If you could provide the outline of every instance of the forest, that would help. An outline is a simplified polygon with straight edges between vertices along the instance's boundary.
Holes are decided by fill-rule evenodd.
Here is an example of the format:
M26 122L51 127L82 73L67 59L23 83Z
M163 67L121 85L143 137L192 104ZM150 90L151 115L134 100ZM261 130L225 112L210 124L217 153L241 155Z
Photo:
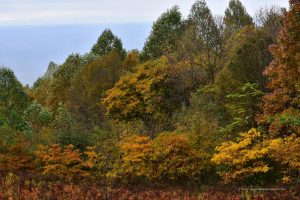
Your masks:
M4 66L0 67L0 199L50 199L160 199L164 200L189 199L283 199L300 199L300 0L290 0L288 9L279 8L275 6L258 10L255 16L250 16L240 0L231 0L223 16L214 16L204 0L198 0L192 5L188 17L184 17L177 5L163 12L153 24L151 32L142 50L125 50L121 40L109 29L104 30L89 52L83 55L71 53L62 64L50 62L46 73L35 81L32 86L23 86L17 79L12 70Z

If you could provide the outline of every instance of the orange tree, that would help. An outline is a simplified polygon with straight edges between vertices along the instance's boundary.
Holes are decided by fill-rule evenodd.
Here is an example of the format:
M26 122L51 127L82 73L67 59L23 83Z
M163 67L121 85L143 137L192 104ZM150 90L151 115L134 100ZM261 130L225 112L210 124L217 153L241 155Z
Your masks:
M40 146L39 149L35 153L36 157L36 161L39 167L40 172L43 176L49 180L54 181L62 181L66 179L68 181L74 181L79 180L89 175L84 169L86 166L84 161L81 156L83 155L78 150L74 149L74 146L72 145L65 146L64 148L60 147L57 143L51 146L52 147Z

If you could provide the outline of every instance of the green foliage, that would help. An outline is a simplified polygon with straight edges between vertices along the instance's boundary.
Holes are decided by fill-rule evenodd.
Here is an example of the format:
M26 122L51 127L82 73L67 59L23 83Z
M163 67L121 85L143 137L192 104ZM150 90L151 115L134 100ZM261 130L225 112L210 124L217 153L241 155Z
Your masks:
M255 84L247 83L240 87L238 93L235 93L226 95L225 108L226 106L227 111L230 115L231 119L232 119L230 123L223 128L221 128L221 132L228 135L230 134L233 136L238 133L249 130L252 127L257 127L256 118L256 114L258 109L259 110L261 99L264 93L259 89L259 85Z
M80 70L82 66L84 61L80 55L78 54L71 54L66 60L55 72L53 76L53 80L51 82L51 88L50 93L47 100L47 106L52 109L54 110L58 108L60 102L64 103L67 101L69 93L69 89L71 84L72 77Z
M228 56L227 61L225 66L216 77L216 83L221 90L223 90L223 94L227 94L236 92L237 85L239 87L248 82L258 84L261 89L265 88L266 83L266 79L262 73L265 68L271 61L272 57L268 50L268 46L271 44L272 40L270 37L263 32L255 29L253 26L246 26L246 27L237 32L227 44L227 48Z
M105 29L100 36L97 41L94 45L91 50L91 54L92 53L96 55L102 56L108 53L113 50L116 51L121 58L124 58L126 54L126 52L123 48L123 46L122 42L118 37L114 35L110 29Z
M190 62L193 68L202 70L202 79L204 79L204 83L208 84L213 82L215 76L220 68L220 56L222 52L222 46L223 42L221 37L221 33L210 10L206 5L205 1L196 1L192 6L188 20L186 25L186 29L181 39L178 43L177 56L180 60L185 60Z
M153 23L152 30L150 35L147 39L140 55L140 60L145 61L152 59L156 59L160 57L166 53L174 50L175 44L177 40L181 34L183 29L183 25L182 16L177 6L175 6L164 13Z
M16 78L14 74L10 69L4 68L0 68L0 120L0 125L6 124L10 127L15 130L23 130L25 127L25 123L23 119L23 112L28 104L28 98L21 84Z
M84 128L84 126L80 124L72 117L71 113L67 110L63 104L60 104L56 114L52 123L53 128L53 132L55 139L55 143L57 143L63 146L66 146L71 144L78 148L82 150L87 146L89 146L90 139L88 134Z
M239 0L231 0L229 3L229 5L225 12L224 20L225 26L225 31L226 37L228 37L236 31L241 28L245 26L253 24L253 20L252 18L247 12L245 8Z

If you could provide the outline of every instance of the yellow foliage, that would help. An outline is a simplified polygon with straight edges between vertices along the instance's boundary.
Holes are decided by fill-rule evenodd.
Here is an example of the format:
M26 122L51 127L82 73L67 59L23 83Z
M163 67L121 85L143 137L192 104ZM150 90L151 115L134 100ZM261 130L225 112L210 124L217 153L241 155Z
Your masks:
M223 143L223 144L215 149L219 152L213 156L212 161L219 165L221 164L229 167L230 169L227 171L219 173L224 179L227 182L238 179L243 179L243 178L252 176L256 174L268 172L270 168L269 168L267 164L263 162L263 158L267 156L269 152L268 148L263 147L260 143L256 143L262 139L261 133L256 130L254 128L245 133L240 134L240 139L236 142L231 142L233 141Z
M246 133L242 133L240 139L236 142L229 141L216 148L217 152L212 159L213 162L219 165L224 165L228 167L228 169L219 173L224 179L227 182L253 176L257 174L269 172L272 168L264 161L268 158L278 163L283 167L281 172L284 176L283 181L287 184L291 170L300 172L300 138L294 135L288 136L284 138L266 139L255 129L251 129Z

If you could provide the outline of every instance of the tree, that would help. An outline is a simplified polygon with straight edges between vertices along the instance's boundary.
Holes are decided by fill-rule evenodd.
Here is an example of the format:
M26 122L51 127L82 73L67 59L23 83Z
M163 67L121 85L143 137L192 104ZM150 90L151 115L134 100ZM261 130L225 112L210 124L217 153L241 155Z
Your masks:
M31 103L24 112L24 117L29 127L28 133L31 137L30 138L33 145L40 144L48 144L52 143L54 139L51 125L53 118L53 113L51 112L46 108L36 102Z
M153 181L165 183L167 182L172 183L182 184L183 181L191 183L199 180L201 172L205 165L202 161L206 155L201 154L193 148L192 143L190 142L187 134L167 133L162 133L153 140L146 136L136 136L126 137L121 143L121 150L122 158L119 163L111 173L112 176L131 181Z
M162 133L154 139L153 144L153 152L150 157L150 161L151 171L150 170L151 179L166 182L166 181L181 184L185 182L190 183L197 181L201 178L202 173L207 166L207 162L204 161L207 160L208 154L198 151L193 147L192 142L188 139L188 134L180 133Z
M153 23L152 30L150 35L147 39L139 58L143 61L146 61L151 59L155 59L161 57L164 53L169 52L174 50L175 43L179 36L181 35L183 28L182 16L177 6L175 6L164 13Z
M217 152L212 159L212 161L219 165L222 164L222 167L219 173L226 182L237 181L248 179L249 183L253 183L260 180L257 179L262 177L259 176L270 171L271 169L267 162L267 157L269 152L268 148L264 147L263 143L257 141L262 141L262 134L255 129L252 129L247 132L239 134L241 135L237 142L229 141L223 143L218 147L216 148Z
M63 148L56 144L55 144L50 147L42 146L38 147L40 148L35 152L36 158L37 156L37 161L40 165L41 176L42 175L48 178L48 180L57 181L63 182L64 180L71 181L79 180L89 175L86 171L83 170L85 166L85 161L81 158L82 154L78 151L80 150L75 150L73 145L68 145Z
M57 109L60 103L66 103L68 99L70 86L71 86L71 81L75 74L81 69L85 62L79 54L71 54L62 65L58 67L53 76L53 81L51 81L51 83L50 87L51 87L49 96L47 100L47 107L53 110Z
M63 104L59 104L59 106L57 110L51 125L52 127L54 138L55 143L57 143L63 146L66 146L71 144L75 146L77 149L81 149L81 150L85 149L86 146L89 146L90 142L90 138L85 128L84 124L82 124L76 120Z
M204 0L197 1L192 7L190 13L183 36L177 45L178 45L176 54L178 59L182 61L183 60L190 62L194 69L201 69L205 75L205 84L212 83L216 74L220 68L220 57L222 53L222 39L220 33L220 31L210 10L207 6Z
M28 97L24 91L23 87L19 81L16 78L14 74L10 69L4 68L0 68L0 124L5 125L4 124L8 125L12 129L22 130L26 127L23 118L23 112L28 104Z
M126 71L133 72L135 68L139 63L139 54L140 54L138 50L134 49L135 50L132 50L128 52L126 57L123 62L124 70Z
M246 131L253 127L257 127L256 116L260 106L261 98L264 93L260 89L259 85L250 83L246 83L241 87L240 87L238 92L226 95L225 106L230 116L230 122L224 127L222 127L220 131L224 134L224 133L233 139L238 133Z
M128 137L124 139L121 143L120 147L122 155L121 163L120 161L113 171L109 173L111 177L119 178L124 179L128 181L133 181L142 180L149 177L149 165L147 164L149 157L151 149L152 142L148 136L131 136L133 137Z
M103 114L101 106L98 104L105 91L113 87L116 82L118 81L120 76L124 71L124 67L120 57L116 51L112 50L112 51L106 54L101 57L96 58L90 62L84 65L82 69L72 78L70 86L69 93L66 106L72 112L74 116L80 120L85 122L87 128L92 129L93 125L99 125L103 120Z
M272 58L271 54L268 50L268 47L273 41L271 37L263 31L255 29L255 26L247 26L242 28L233 35L231 39L229 39L226 46L227 56L224 60L225 64L224 68L217 74L216 78L215 83L223 92L223 94L235 93L237 88L241 87L245 83L257 84L260 88L260 89L264 89L266 84L266 79L262 73L267 65L271 62Z
M283 14L283 8L280 9L275 6L271 6L273 7L262 9L260 9L256 14L256 24L263 29L271 36L274 38L274 42L275 42L277 34L278 34L280 30L282 25L281 21Z
M277 38L277 44L269 47L274 59L263 73L268 77L268 88L270 92L263 97L262 114L258 119L261 125L266 126L270 134L280 136L289 135L295 133L298 137L300 134L300 110L299 106L300 98L299 94L300 88L300 66L299 62L300 56L300 26L299 17L300 3L297 1L290 1L290 11L284 14L283 27Z
M227 37L227 38L233 34L234 32L243 27L248 25L252 25L253 24L253 20L252 18L247 12L245 8L240 1L241 0L231 0L228 7L225 11L224 21L225 25L225 37Z
M123 49L123 45L122 42L118 37L114 35L110 29L105 29L100 36L97 41L96 44L94 44L90 52L96 55L102 56L108 53L113 50L117 52L122 59L125 57L126 53L127 52Z
M190 92L195 89L197 82L190 79L190 66L185 63L178 63L178 65L170 65L165 57L158 60L149 61L137 67L137 69L134 73L130 73L122 77L113 88L107 91L105 96L101 102L106 109L108 116L115 120L129 122L129 121L140 120L145 123L147 134L151 135L154 133L164 129L169 129L171 125L170 123L170 117L176 110L180 109L182 104L188 102Z

